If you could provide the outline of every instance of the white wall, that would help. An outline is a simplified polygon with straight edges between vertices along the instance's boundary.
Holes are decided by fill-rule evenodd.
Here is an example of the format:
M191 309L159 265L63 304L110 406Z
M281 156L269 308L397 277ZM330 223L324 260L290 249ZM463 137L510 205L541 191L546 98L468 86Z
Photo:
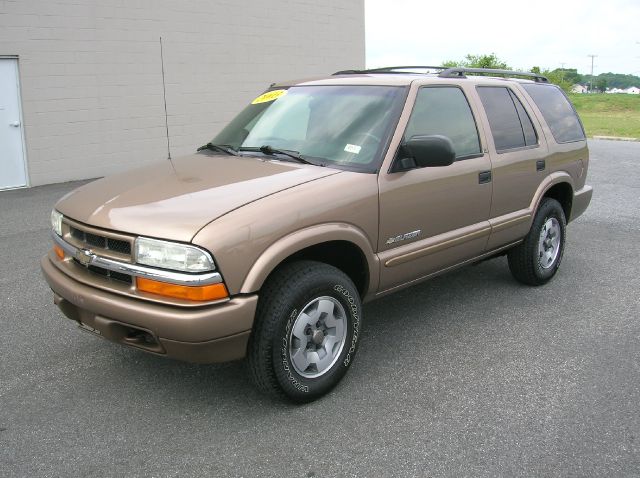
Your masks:
M153 160L166 158L166 145L159 45L159 36L163 37L171 152L174 157L188 153L207 141L252 98L274 81L331 73L340 69L365 67L363 0L194 0L0 0L0 55L18 55L30 185L35 185L102 176Z

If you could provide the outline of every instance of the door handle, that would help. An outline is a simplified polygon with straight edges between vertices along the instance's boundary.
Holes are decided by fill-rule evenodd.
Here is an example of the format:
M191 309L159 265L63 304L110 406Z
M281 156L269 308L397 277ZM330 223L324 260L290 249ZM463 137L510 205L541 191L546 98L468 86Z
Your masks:
M492 177L491 172L492 171L483 171L479 173L479 184L483 184L491 182Z
M16 121L9 123L9 125L13 127L18 127L20 126L20 122Z

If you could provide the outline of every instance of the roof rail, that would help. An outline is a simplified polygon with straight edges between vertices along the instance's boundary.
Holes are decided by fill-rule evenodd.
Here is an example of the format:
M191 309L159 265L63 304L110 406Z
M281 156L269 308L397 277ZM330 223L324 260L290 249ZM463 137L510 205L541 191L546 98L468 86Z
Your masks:
M396 66L357 70L344 70L333 73L333 76L338 75L379 73L400 74L414 74L417 72L400 70L441 70L438 76L442 78L466 78L465 73L500 75L515 77L521 77L532 78L535 82L546 83L550 82L545 76L535 73L512 70L477 68L456 67L436 66L427 66L419 65L417 66Z
M438 76L444 78L464 78L466 77L465 73L492 74L490 75L502 75L514 77L523 77L532 78L535 82L548 83L549 81L545 76L535 73L501 69L470 68L460 67L450 67L452 68L447 68L440 72Z
M372 69L354 70L344 70L333 73L333 75L361 74L374 73L414 73L416 72L397 71L400 70L406 70L413 69L411 70L421 69L423 70L428 69L445 70L449 67L441 66L425 66L422 65L418 66L396 66L377 68Z

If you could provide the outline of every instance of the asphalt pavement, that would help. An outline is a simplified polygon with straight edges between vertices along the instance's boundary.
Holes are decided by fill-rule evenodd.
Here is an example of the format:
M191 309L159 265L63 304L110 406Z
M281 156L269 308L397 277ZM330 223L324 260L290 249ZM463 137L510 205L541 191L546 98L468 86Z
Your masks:
M0 193L0 475L4 477L145 476L271 477L526 476L640 476L640 143L590 141L591 161L588 182L594 186L594 198L586 214L568 226L568 243L559 273L551 283L539 288L524 287L512 280L504 257L465 268L366 305L360 352L349 373L333 393L314 403L298 407L268 400L252 389L243 362L215 365L192 365L145 354L82 333L57 310L39 270L39 259L50 248L49 215L53 202L80 183L69 183Z

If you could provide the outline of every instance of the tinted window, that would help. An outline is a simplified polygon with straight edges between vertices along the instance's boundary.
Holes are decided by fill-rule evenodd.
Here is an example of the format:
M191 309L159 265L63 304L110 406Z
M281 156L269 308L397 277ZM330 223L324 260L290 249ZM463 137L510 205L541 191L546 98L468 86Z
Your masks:
M531 84L522 85L535 102L547 123L555 139L559 143L577 141L585 139L585 135L581 124L571 104L562 91L557 87L551 85Z
M538 144L535 130L529 117L517 97L507 87L478 87L478 92L487 114L495 145L497 151L501 151Z
M455 87L428 87L419 89L414 108L403 138L407 140L416 135L442 135L448 137L453 143L457 158L461 158L480 154L480 145L475 121L466 98L461 90Z
M511 90L510 94L515 105L521 124L523 131L526 146L536 145L538 141L535 129L529 116L519 99L515 95Z

